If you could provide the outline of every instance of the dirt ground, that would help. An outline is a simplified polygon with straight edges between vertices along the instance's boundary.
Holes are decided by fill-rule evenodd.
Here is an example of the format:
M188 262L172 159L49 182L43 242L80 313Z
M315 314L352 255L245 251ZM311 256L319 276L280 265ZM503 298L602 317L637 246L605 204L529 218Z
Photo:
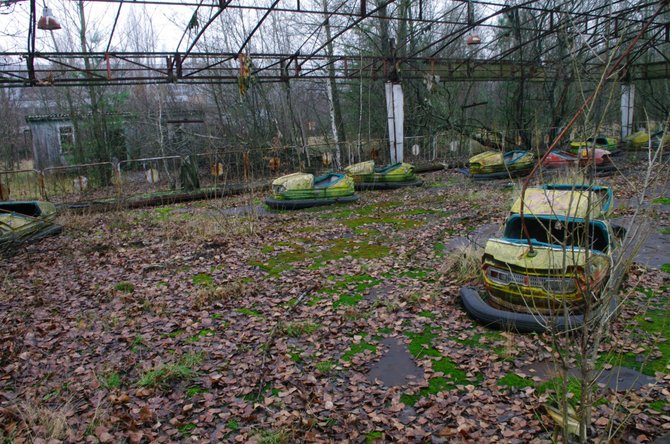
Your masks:
M551 366L553 352L545 335L491 331L470 320L459 303L458 288L472 279L479 260L464 256L458 245L483 242L476 230L502 225L519 188L505 181L473 183L452 170L425 174L423 188L364 193L355 205L276 213L262 208L260 195L244 195L226 199L112 213L60 216L66 230L61 235L20 249L0 263L0 436L4 442L168 442L183 441L206 442L384 442L545 442L551 440L556 426L543 408L560 394L563 386ZM667 317L670 274L635 264L624 281L621 311L601 349L599 368L606 372L598 385L591 435L596 442L613 435L624 441L645 442L670 432L670 330ZM631 216L637 206L629 204L643 180L632 165L625 174L600 180L613 186L618 203L615 216ZM653 234L667 241L669 222L665 200L642 203L654 213ZM580 387L571 377L566 388L576 400Z

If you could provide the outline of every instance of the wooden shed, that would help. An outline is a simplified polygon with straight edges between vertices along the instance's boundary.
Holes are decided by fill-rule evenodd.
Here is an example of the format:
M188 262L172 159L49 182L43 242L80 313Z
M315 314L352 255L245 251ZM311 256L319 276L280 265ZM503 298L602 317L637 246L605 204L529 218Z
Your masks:
M66 157L71 151L74 145L75 135L73 125L70 116L66 114L50 114L48 115L35 115L27 116L26 120L32 134L32 145L34 168L40 170L50 167L67 165Z

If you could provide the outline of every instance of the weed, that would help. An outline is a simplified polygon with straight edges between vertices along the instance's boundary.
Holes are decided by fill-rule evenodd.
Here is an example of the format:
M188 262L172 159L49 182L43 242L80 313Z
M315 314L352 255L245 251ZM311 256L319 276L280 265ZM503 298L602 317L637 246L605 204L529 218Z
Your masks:
M238 312L245 315L253 317L260 317L264 316L260 312L247 308L242 308L235 310Z
M137 383L141 387L163 387L172 382L183 380L189 380L195 377L197 373L194 367L198 366L204 359L203 353L191 353L183 356L175 363L171 363L161 364L144 374Z
M445 265L445 273L448 273L455 283L459 284L463 284L475 281L481 280L480 264L482 255L481 251L472 245L457 248L449 253L446 258Z
M334 367L334 363L332 361L328 360L318 362L315 366L316 370L323 374L329 374Z
M192 387L190 387L185 391L186 397L191 398L199 394L208 392L208 390L204 388L196 386Z
M214 281L212 276L210 274L206 273L201 273L192 277L192 280L193 284L207 287L210 286L214 285Z
M202 329L196 334L191 336L186 340L189 342L193 343L198 342L201 338L209 336L213 336L215 333L215 331L210 329Z
M226 423L226 427L232 431L234 432L235 431L239 430L239 424L235 419L231 419Z
M317 324L308 322L290 322L288 323L283 323L278 327L278 331L282 334L286 336L296 338L305 335L310 335L321 327Z
M198 290L194 298L193 305L194 309L199 309L206 308L215 303L227 302L237 300L246 296L249 294L249 287L244 279L237 279L219 286L215 286L212 279L212 284L199 284L204 287Z
M284 444L289 442L289 438L285 431L278 431L264 430L256 435L257 441L260 444Z
M116 284L115 287L116 290L124 293L131 294L135 291L135 287L132 283L125 281L123 281Z
M371 431L373 432L369 432L366 436L366 444L371 444L375 442L376 441L382 440L383 436L383 432L379 431Z
M37 402L27 400L18 405L18 415L24 423L30 432L32 439L41 438L45 441L62 440L68 435L70 427L67 420L73 413L71 406L67 403L57 407L44 406Z
M192 431L197 427L195 424L191 423L188 423L177 426L177 430L184 436L190 436Z
M101 386L109 390L115 389L120 387L121 383L121 376L116 372L108 372L99 376L98 379Z

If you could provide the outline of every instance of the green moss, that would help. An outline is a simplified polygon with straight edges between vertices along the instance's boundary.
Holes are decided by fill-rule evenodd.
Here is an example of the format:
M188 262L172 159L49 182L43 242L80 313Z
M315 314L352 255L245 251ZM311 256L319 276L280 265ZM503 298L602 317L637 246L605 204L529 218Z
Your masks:
M663 198L657 198L652 201L655 204L670 205L670 198L665 198L665 197Z
M193 343L197 342L202 338L208 336L213 336L215 333L215 331L210 329L201 329L197 334L190 336L187 340L188 342L192 342Z
M164 335L165 337L174 338L175 338L185 333L185 330L181 329L178 329Z
M343 305L353 306L359 303L363 298L363 296L359 294L345 294L340 296L338 300L333 303L333 308L337 308Z
M649 403L648 407L653 410L660 412L664 412L665 406L669 403L665 400L657 400L650 403Z
M623 353L605 354L600 357L598 363L601 367L605 362L615 365L631 368L649 376L655 376L656 372L666 372L667 363L670 362L670 323L668 320L668 311L663 308L649 310L645 313L637 316L633 319L637 322L637 328L633 328L633 335L640 339L639 343L643 344L651 342L656 346L649 348L639 355L631 352ZM660 353L660 357L656 352L656 349Z
M446 246L443 242L439 242L434 245L433 250L435 252L436 256L441 257L445 255Z
M369 343L363 340L361 342L357 343L351 345L350 349L341 356L341 359L345 361L350 361L356 355L364 352L367 350L374 352L377 350L377 346Z
M131 283L126 281L123 281L116 284L115 287L116 290L121 292L130 294L134 292L135 288L134 284Z
M260 312L247 308L242 308L235 310L238 312L245 315L253 317L260 317L264 316Z
M384 224L393 226L394 229L401 230L411 229L423 225L425 221L417 221L409 219L405 219L389 216L365 216L339 221L344 225L352 229L358 228L362 226L377 224Z
M451 337L452 340L472 348L479 348L490 349L500 356L504 355L504 347L500 346L494 346L488 342L495 342L504 340L503 336L499 332L491 331L492 332L478 333L472 333L472 335L465 339L461 339L457 337Z
M121 383L121 377L119 373L115 372L108 372L101 375L99 375L98 379L101 386L109 390L115 389L120 387Z
M197 395L197 394L206 393L208 392L208 390L204 388L195 386L194 387L190 387L185 391L185 395L189 398L191 398Z
M236 419L231 419L226 423L226 427L233 432L239 430L239 424Z
M381 334L391 334L393 331L394 330L388 327L381 327L383 328L379 328L378 331Z
M666 264L662 264L660 268L661 271L666 273L670 273L670 263L664 263Z
M497 381L497 385L510 388L516 388L533 387L535 382L530 379L518 376L516 373L511 372L506 374Z
M272 275L277 276L284 272L294 268L293 264L297 262L308 261L312 261L309 269L318 269L324 266L328 261L341 259L348 256L354 259L373 259L383 257L389 254L390 249L386 246L370 242L347 238L339 238L326 242L318 248L308 249L303 244L291 244L289 250L280 252L264 262L256 259L249 262L250 265L257 266Z
M454 389L456 384L451 380L444 377L434 377L429 379L428 386L423 388L416 394L402 394L399 400L406 405L413 406L420 398L446 391Z
M210 274L206 273L201 273L192 277L192 282L193 284L205 287L213 286L214 284L214 280L212 276Z
M431 327L426 326L422 332L418 333L407 332L406 335L410 340L408 348L411 354L417 359L427 356L437 357L441 355L439 353L435 348L431 347L431 342L437 335L433 333Z
M418 313L418 316L423 317L429 318L430 319L434 319L436 316L436 314L432 312L427 310L423 310Z
M424 281L429 282L433 282L433 279L427 279L431 272L431 270L419 269L412 269L400 273L399 276L402 277L406 277L410 278Z
M190 436L192 431L197 427L195 424L191 423L186 423L188 424L184 424L177 426L177 430L184 436Z
M660 233L667 235L670 234L670 227L664 227L664 228L659 229Z
M383 432L379 431L373 431L366 434L366 444L371 444L376 441L381 440L382 440L383 436Z

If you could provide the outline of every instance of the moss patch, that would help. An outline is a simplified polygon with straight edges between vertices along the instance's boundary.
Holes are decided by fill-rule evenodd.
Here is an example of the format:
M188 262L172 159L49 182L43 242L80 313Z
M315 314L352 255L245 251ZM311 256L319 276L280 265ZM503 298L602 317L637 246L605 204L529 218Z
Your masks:
M313 248L308 248L302 243L294 243L289 245L287 249L278 253L265 261L254 259L248 263L253 266L257 266L271 275L278 276L283 272L293 269L295 263L305 261L312 262L308 269L318 269L324 266L329 261L338 260L348 257L355 259L374 259L386 256L390 253L390 248L386 246L364 240L359 240L348 238L338 238L318 245Z
M427 356L438 357L440 356L439 352L430 345L432 341L437 335L433 333L431 327L426 326L422 332L416 333L409 332L405 335L410 339L410 343L408 347L410 353L417 359Z
M377 346L373 344L367 342L362 340L358 343L352 344L349 350L342 355L341 359L345 361L350 361L354 356L358 354L363 353L367 350L374 352L377 350Z
M633 329L633 334L640 338L640 344L651 343L655 344L655 347L649 348L642 353L638 354L630 352L624 353L606 354L601 356L598 362L601 365L607 362L613 365L617 365L633 369L649 376L655 376L655 372L666 372L667 363L670 362L670 323L668 319L668 311L662 308L648 310L646 313L634 317L638 327Z
M515 373L511 372L505 375L498 380L497 383L498 386L512 388L519 388L532 387L536 384L530 379L519 376Z

